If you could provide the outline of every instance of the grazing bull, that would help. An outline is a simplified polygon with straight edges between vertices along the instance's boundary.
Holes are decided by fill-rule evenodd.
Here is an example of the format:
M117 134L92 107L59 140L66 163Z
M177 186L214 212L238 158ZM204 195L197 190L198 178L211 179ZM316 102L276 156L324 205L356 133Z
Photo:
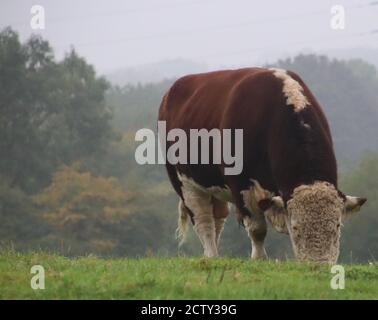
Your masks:
M225 175L225 163L217 164L166 164L170 181L180 198L178 235L183 239L190 219L208 257L217 256L219 238L229 211L227 203L231 201L235 206L239 221L244 226L252 242L252 258L265 258L264 240L267 232L266 218L280 232L289 234L295 255L298 259L334 263L338 259L341 218L344 213L357 211L367 199L344 195L337 187L337 167L329 125L319 104L309 89L299 76L292 72L274 68L242 68L244 69L219 71L185 76L177 80L163 97L159 112L159 121L166 121L167 130L179 128L187 132L191 129L243 129L243 171L236 175ZM166 141L166 146L172 145L173 141Z

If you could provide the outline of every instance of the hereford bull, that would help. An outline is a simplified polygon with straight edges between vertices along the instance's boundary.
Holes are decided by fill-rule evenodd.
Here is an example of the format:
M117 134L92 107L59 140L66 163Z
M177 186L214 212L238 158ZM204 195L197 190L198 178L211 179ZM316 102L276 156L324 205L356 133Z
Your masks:
M219 238L229 211L227 203L233 203L240 223L244 225L252 244L252 258L265 258L264 240L267 232L266 218L280 232L289 234L295 256L301 260L336 263L339 252L339 245L341 218L344 213L358 211L367 199L344 195L337 187L337 168L330 128L321 107L309 89L297 74L282 69L270 68L244 68L236 70L227 70L184 76L176 81L164 96L159 111L159 121L166 121L167 130L179 128L187 132L191 129L243 129L243 168L241 173L236 175L225 175L225 164L192 164L188 163L166 164L170 181L180 198L179 209L178 235L183 240L190 219L204 249L204 255L210 257L217 256ZM167 148L173 141L166 141Z

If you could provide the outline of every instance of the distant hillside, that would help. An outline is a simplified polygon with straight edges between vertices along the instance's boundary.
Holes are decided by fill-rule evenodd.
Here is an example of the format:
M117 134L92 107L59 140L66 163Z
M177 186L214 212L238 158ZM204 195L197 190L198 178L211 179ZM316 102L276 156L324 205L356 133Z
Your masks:
M326 50L322 53L330 57L344 60L355 59L361 59L367 62L373 64L377 69L378 67L378 48L366 47L354 47L356 48L344 49L332 49Z
M176 78L186 74L201 72L205 72L210 70L230 68L227 66L214 66L210 67L205 63L180 58L176 59L166 60L137 66L122 68L105 75L112 84L122 86L130 84L132 85L152 83L156 83L164 80ZM332 59L342 60L361 59L373 65L378 69L378 48L370 47L353 47L355 48L341 49L330 49L318 51L306 50L297 55L325 55ZM263 60L271 62L279 59L278 55L270 54L270 58ZM256 66L255 63L251 63L251 66ZM242 66L247 66L248 64L243 63ZM234 66L238 65L236 60ZM263 62L256 65L264 64Z
M190 73L202 72L207 70L206 64L191 61L183 59L175 59L173 60L168 60L160 62L147 64L135 67L121 69L107 75L109 81L116 85L123 86L129 84L143 84L161 81L165 79L175 78Z

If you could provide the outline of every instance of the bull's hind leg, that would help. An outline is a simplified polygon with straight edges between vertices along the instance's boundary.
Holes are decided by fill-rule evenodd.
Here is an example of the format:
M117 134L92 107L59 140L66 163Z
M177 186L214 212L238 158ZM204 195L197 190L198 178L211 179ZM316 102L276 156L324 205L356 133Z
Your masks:
M219 246L220 236L223 230L226 219L229 213L228 206L227 202L222 201L215 198L213 198L213 214L215 222L216 240L217 247Z
M204 251L204 255L208 257L214 257L218 255L217 247L216 242L216 235L215 220L213 214L213 208L212 199L210 195L204 192L199 189L183 184L182 190L185 206L192 212L193 216L194 225L194 229L200 240L202 244Z

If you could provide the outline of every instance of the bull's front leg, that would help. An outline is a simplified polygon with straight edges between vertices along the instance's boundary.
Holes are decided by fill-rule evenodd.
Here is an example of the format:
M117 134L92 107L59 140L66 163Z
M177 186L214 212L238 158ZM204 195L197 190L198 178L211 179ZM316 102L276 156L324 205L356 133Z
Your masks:
M246 230L250 239L251 239L252 249L251 255L252 259L266 259L267 255L264 246L264 242L267 232L267 226L265 218L263 214L256 214L251 217L247 216L243 218L243 223Z
M241 215L243 223L251 241L252 245L252 250L251 257L254 259L268 258L264 247L264 242L267 232L267 224L265 218L264 212L259 206L260 201L271 198L271 194L269 191L262 188L258 181L251 179L251 184L249 188L241 191L238 195L237 201L239 212Z

